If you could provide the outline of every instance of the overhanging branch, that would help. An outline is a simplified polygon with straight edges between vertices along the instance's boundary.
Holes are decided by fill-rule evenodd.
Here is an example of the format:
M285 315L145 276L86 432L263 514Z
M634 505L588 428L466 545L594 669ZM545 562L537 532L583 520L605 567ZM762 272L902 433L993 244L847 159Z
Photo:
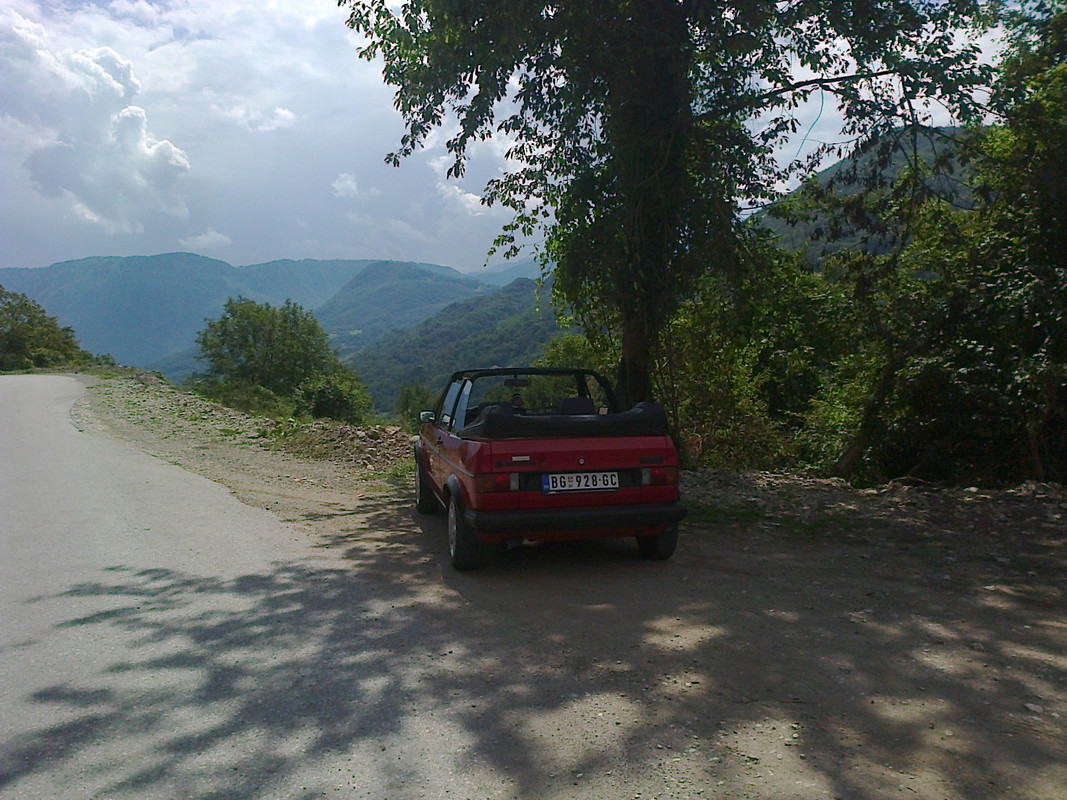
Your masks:
M766 105L767 101L788 94L815 87L826 88L842 84L878 78L898 74L900 70L892 69L886 69L878 71L858 73L830 78L814 78L790 84L750 97L741 99L741 101L718 110L705 112L694 116L694 122L710 121L722 116L724 112L729 113L756 108Z

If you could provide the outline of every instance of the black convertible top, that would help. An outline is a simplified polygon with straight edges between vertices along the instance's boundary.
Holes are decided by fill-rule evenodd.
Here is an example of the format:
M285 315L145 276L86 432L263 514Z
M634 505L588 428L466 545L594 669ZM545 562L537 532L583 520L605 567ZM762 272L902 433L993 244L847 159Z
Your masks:
M618 413L575 415L527 415L514 413L509 404L495 404L485 407L473 421L459 432L463 438L482 439L508 439L562 437L603 437L668 435L667 417L662 406L649 402L643 402L626 411Z

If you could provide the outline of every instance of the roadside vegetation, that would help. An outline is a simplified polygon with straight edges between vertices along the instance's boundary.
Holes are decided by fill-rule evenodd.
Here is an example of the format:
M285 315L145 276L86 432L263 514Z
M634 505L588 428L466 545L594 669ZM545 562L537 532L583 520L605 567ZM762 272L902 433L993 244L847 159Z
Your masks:
M0 285L0 372L89 366L95 363L106 363L109 359L96 359L80 347L72 328L60 326L55 318L47 314L41 305L24 295L9 291Z
M312 314L289 300L279 308L242 298L228 300L221 317L209 321L197 337L200 359L208 367L187 380L186 387L208 398L244 411L281 419L292 417L327 418L355 425L367 421L371 403L370 396L354 372L342 364L321 327Z
M409 128L392 162L412 153L452 113L462 121L449 145L455 175L464 173L468 146L499 128L512 135L514 171L487 183L487 199L516 211L497 244L505 250L536 229L544 234L543 266L553 269L553 295L586 340L546 350L547 363L607 365L631 400L653 398L664 402L690 465L724 469L803 469L868 485L903 477L959 485L1067 481L1067 47L1067 10L1062 2L1013 4L880 2L861 16L849 4L798 5L766 13L731 4L732 16L699 4L598 2L561 12L554 6L518 3L485 16L478 6L410 0L400 5L352 0L349 25L368 38L362 55L381 60ZM776 164L773 150L798 128L795 108L817 95L839 103L854 156L832 175L811 176L808 164ZM763 216L741 214L738 196L764 206L826 248L814 264L811 247L788 252L767 232ZM981 62L974 41L994 23L1008 31L1006 53L994 70ZM774 203L776 183L807 174L810 180L788 202ZM934 128L927 110L932 101L952 111L961 128ZM815 77L798 83L785 63L804 64ZM964 39L951 34L967 27L976 35Z

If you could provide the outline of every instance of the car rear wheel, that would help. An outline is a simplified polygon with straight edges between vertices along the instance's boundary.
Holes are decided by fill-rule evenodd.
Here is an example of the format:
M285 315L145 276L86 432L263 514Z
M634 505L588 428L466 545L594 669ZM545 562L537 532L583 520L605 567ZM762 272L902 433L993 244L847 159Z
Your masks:
M415 476L416 508L419 513L426 514L432 514L437 512L439 508L438 500L427 483L422 463L417 454L415 455Z
M484 559L485 547L477 538L473 530L465 520L462 514L462 509L454 496L449 498L448 507L448 529L449 551L451 562L455 569L461 571L471 570L481 565Z
M636 539L639 553L642 558L652 560L668 560L675 551L678 539L678 525L672 525L660 534L652 536L637 536Z

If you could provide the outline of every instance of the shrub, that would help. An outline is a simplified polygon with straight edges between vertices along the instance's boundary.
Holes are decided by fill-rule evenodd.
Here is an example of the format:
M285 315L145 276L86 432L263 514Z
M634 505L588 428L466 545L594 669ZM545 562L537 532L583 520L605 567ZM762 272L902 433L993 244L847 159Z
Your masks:
M0 371L10 371L91 363L91 355L80 348L71 328L59 326L56 318L49 316L39 304L24 295L9 291L0 286Z
M304 415L318 418L327 417L354 424L364 423L371 404L371 398L355 373L341 363L319 324L311 314L290 301L279 308L239 298L229 300L221 317L209 322L197 337L201 360L209 364L206 375L195 375L186 383L187 387L221 403L249 412L277 418Z
M423 386L414 384L401 387L397 400L397 415L400 426L409 433L417 433L419 428L419 415L421 411L432 409L435 404L436 398L430 390Z
M327 375L319 375L305 381L300 385L297 395L301 412L316 418L329 418L357 425L365 422L371 406L371 398L354 373L346 370L340 370Z

